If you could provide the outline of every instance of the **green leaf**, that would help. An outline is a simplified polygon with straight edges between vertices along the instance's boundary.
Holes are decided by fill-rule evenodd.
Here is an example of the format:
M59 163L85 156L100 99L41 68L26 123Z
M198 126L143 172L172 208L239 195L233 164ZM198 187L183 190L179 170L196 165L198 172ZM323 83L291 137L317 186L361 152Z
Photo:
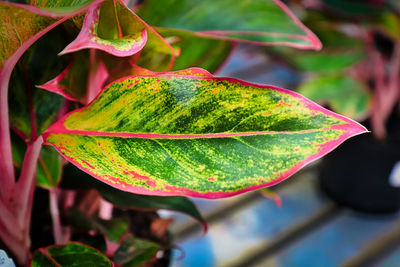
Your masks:
M109 186L104 186L99 188L99 192L104 199L116 205L123 207L127 207L137 209L152 210L157 209L162 209L182 212L183 213L192 217L202 224L205 231L206 231L208 227L207 223L201 215L194 203L189 199L185 197L179 196L171 196L167 197L157 196L150 196L133 194L128 192L124 192Z
M87 12L80 32L76 39L72 42L61 52L62 54L69 53L88 48L96 48L107 52L116 56L129 56L135 54L143 48L147 40L147 32L146 25L131 11L123 4L119 1L106 0L96 5L91 6Z
M174 47L179 47L180 51L180 55L175 60L172 70L179 70L191 67L199 67L207 70L210 72L215 72L223 64L230 54L234 46L231 41L216 39L198 35L192 32L182 30L161 28L155 28L165 39L169 40ZM139 65L146 67L146 62L138 62Z
M26 140L30 140L43 133L56 117L64 102L62 97L58 95L36 88L35 85L43 83L51 78L64 68L67 62L65 58L58 58L57 53L63 48L63 36L62 31L53 30L30 47L18 62L12 73L10 81L8 103L9 101L9 113L11 126Z
M34 6L46 11L50 12L54 14L66 14L78 11L82 9L92 3L96 2L100 2L101 1L85 0L32 0L30 1L30 5Z
M126 77L111 84L89 105L69 114L52 126L44 135L46 143L55 146L60 153L79 168L111 186L133 193L155 195L184 195L210 198L225 197L275 184L287 178L303 166L329 152L349 137L365 132L366 128L353 121L329 111L293 92L275 87L256 85L229 78L197 77L165 74L161 76L138 76Z
M121 244L121 245L115 253L112 259L116 263L126 267L142 266L151 260L161 248L158 244L145 240L137 238L131 235L128 235Z
M54 148L50 147L43 146L40 152L36 174L36 184L41 187L46 188L52 188L57 186L60 180L61 176L61 159L59 154Z
M115 243L118 243L123 235L129 230L130 220L128 216L123 216L114 218L110 220L104 220L97 218L89 216L83 213L76 207L72 207L72 208L68 210L67 214L69 222L80 229L85 230L92 230L92 229L100 231L103 234L111 241Z
M113 266L113 263L105 256L95 249L79 243L71 242L66 245L60 246L50 246L45 248L41 248L34 253L33 258L31 262L31 266L34 267L52 266L56 267L79 266L93 266L104 267Z
M379 13L388 9L388 7L382 3L376 3L377 1L354 0L351 1L347 0L323 0L324 4L325 4L337 10L342 13L348 13L353 15L357 14L361 15L368 14L375 14Z
M308 53L299 55L294 57L293 59L296 65L300 68L307 71L336 71L351 66L360 61L366 56L362 53L358 52L342 52L338 53L338 52L333 53L327 52L323 52L319 53L313 54Z
M9 59L13 54L31 38L50 25L57 21L56 19L37 14L24 8L21 6L17 6L13 4L4 2L0 2L0 15L2 19L0 21L0 35L1 37L0 42L1 46L0 53L0 70L4 67L5 61Z
M320 49L321 45L319 41L313 33L307 29L281 1L277 0L251 0L247 1L219 0L218 1L208 0L199 1L193 0L147 0L139 7L138 14L151 25L171 28L188 30L196 32L201 35L231 40L257 43L267 45L275 44L292 46L305 49L307 48Z
M64 70L57 76L51 80L37 87L61 95L69 100L82 102L84 104L88 103L99 93L103 86L109 75L104 63L96 56L97 52L94 50L86 51L79 51L72 54L70 63L65 70Z
M64 176L61 187L68 189L83 189L96 188L105 200L121 207L143 210L157 210L162 209L179 212L192 217L200 223L201 223L206 232L208 226L207 223L201 215L194 203L188 198L180 196L171 196L167 197L139 195L121 191L99 181L72 165L66 165L63 172Z
M60 180L61 176L61 159L59 154L54 148L46 146L42 146L38 160L36 171L36 185L45 188L52 188L57 186ZM12 150L14 166L19 170L21 169L26 149L26 145L24 141L18 136L12 134Z
M372 99L371 98L371 94L366 87L366 86L359 81L344 75L338 75L325 76L318 76L307 81L300 86L298 91L307 97L322 104L327 104L335 111L357 120L361 120L365 119L369 112Z

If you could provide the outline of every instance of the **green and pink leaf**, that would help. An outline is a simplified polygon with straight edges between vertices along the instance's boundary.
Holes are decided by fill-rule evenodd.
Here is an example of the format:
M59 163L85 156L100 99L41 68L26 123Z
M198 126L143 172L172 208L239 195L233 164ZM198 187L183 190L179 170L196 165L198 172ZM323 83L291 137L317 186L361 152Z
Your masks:
M314 49L318 50L322 47L321 43L315 35L305 26L301 22L287 6L279 0L269 0L261 1L253 0L245 1L223 0L217 1L209 0L198 1L192 0L164 1L148 0L138 7L138 14L151 25L169 28L187 30L192 31L201 36L234 41L253 43L263 45L284 45L304 49Z
M149 38L156 39L157 44L161 46L165 46L164 50L170 50L171 55L175 52L170 45L149 26L133 12L121 1L106 0L99 4L90 8L86 14L81 31L76 39L63 50L61 54L69 53L84 49L91 48L99 49L115 56L124 57L133 55L142 50Z
M107 257L97 250L93 248L83 244L75 242L71 242L67 244L60 246L50 246L38 249L33 255L32 261L29 265L33 267L46 266L62 267L78 265L85 266L100 266L109 267L114 266L114 263L110 261Z
M349 119L327 110L294 92L270 86L258 85L227 78L201 77L174 75L127 76L108 85L91 104L69 114L48 129L44 136L47 143L53 145L69 161L101 181L124 191L141 194L158 195L183 195L208 198L226 197L279 183L307 164L329 152L348 138L367 131L364 127Z
M109 73L105 65L100 58L96 57L96 52L93 48L88 51L82 51L71 54L71 61L65 70L64 70L57 76L51 80L37 87L61 95L67 99L73 101L79 101L84 104L88 103L96 97L103 87L105 82L109 77Z

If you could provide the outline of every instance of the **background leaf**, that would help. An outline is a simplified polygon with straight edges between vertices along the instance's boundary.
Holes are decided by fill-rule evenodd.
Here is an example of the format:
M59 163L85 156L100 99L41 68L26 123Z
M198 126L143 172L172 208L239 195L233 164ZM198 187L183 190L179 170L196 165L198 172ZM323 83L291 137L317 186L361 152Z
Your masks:
M339 75L331 75L317 76L310 79L301 85L298 91L302 94L311 99L322 104L327 104L335 111L357 120L365 119L370 109L371 101L371 95L365 85L359 81L347 76L347 74Z
M207 70L212 73L218 70L228 57L230 54L234 46L233 42L229 41L201 36L189 31L161 28L155 28L166 40L171 40L171 44L175 47L179 47L180 51L180 55L175 60L172 70L180 70L192 67L199 67ZM146 61L139 61L138 64L142 66L146 67Z
M168 196L170 197L152 196L140 195L121 191L110 186L95 179L86 173L80 170L71 164L65 167L63 174L64 177L62 181L61 187L67 189L81 189L96 188L103 198L115 205L125 208L144 210L156 210L163 209L173 211L180 212L193 218L202 224L204 229L207 230L207 223L201 215L194 203L188 198L180 196Z
M90 266L109 267L113 266L112 262L105 256L95 249L79 243L71 242L66 245L62 246L51 246L37 250L34 254L31 263L32 267L52 266L56 267L79 266Z
M151 25L171 28L188 30L198 32L203 35L239 41L253 42L263 44L281 44L301 48L307 48L320 49L321 45L319 41L291 12L283 3L278 0L255 0L245 1L221 0L217 1L209 0L198 1L192 0L165 0L161 2L156 0L146 0L139 8L138 15Z
M40 84L48 80L62 70L66 64L66 58L61 58L57 57L57 53L62 49L64 38L62 32L58 31L50 31L47 35L36 42L23 56L18 62L11 76L9 90L9 113L11 126L26 140L30 140L43 133L56 117L63 105L63 99L61 96L36 88L35 85ZM32 128L34 132L32 137Z
M38 160L36 171L36 185L48 189L57 186L61 178L61 159L59 154L54 148L47 146L42 146ZM14 166L19 170L21 169L26 149L26 144L20 137L13 134L12 137L12 150Z
M131 267L136 266L142 266L150 260L155 257L156 253L162 248L156 243L134 237L133 235L128 235L121 244L121 245L115 253L112 259L116 263L120 264L123 266Z

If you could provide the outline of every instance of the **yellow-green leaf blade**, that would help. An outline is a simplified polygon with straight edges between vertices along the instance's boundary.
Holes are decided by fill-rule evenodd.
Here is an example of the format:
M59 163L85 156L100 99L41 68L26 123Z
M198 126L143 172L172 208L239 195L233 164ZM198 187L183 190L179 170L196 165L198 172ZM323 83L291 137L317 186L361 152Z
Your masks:
M159 195L185 195L210 198L224 197L275 184L285 179L305 165L329 152L349 137L365 132L365 128L353 121L324 109L307 99L290 91L270 86L261 86L227 78L197 77L165 74L158 76L134 76L121 79L108 86L90 105L72 113L55 124L45 134L46 142L56 147L69 161L98 179L121 190L142 194Z

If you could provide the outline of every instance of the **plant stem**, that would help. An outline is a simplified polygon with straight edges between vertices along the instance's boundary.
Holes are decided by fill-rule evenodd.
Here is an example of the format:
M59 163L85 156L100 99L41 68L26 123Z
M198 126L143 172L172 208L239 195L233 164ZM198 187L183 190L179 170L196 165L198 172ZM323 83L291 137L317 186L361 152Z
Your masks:
M11 70L5 69L1 69L0 72L0 174L0 185L1 183L0 192L0 198L7 201L9 193L13 187L15 183L14 178L14 171L12 159L11 142L9 122L8 105L8 89L9 79L11 75Z
M25 250L13 251L17 256L19 265L25 265L29 259L30 253L30 247L31 243L29 229L30 231L30 224L33 201L33 194L35 186L35 177L37 162L40 152L41 146L43 142L43 139L40 135L34 142L28 143L27 149L25 154L21 172L19 179L12 193L11 203L15 203L13 206L17 221L17 225L20 226L20 232L22 236L21 245Z
M8 207L1 201L0 202L0 225L2 225L2 229L9 232L10 233L15 233L14 236L15 236L19 239L23 238L22 237L22 234L18 236L19 231L15 231L18 229L19 225L14 214L10 211Z
M64 232L64 230L61 223L59 214L58 199L58 195L57 188L53 188L49 190L50 210L52 221L55 244L59 245L64 244L68 241L69 237L68 233Z

